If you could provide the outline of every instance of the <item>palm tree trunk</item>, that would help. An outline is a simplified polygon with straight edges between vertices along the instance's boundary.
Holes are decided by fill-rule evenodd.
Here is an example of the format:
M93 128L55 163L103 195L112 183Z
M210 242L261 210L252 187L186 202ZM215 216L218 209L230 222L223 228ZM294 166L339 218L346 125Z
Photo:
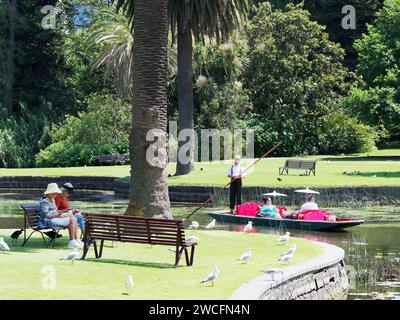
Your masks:
M178 46L178 103L179 107L178 130L178 134L186 129L191 129L190 140L178 142L178 150L188 142L189 157L190 155L189 161L182 162L178 154L176 170L176 175L184 175L190 173L194 168L194 130L193 107L193 87L192 83L193 75L193 46L191 30L189 26L184 24L178 16L178 26L177 30Z
M4 75L5 85L4 102L4 106L8 114L12 114L13 99L14 77L14 66L15 44L15 34L16 24L17 4L17 0L6 0L6 4L8 13L9 21L9 33L8 46L6 56L5 70Z
M167 0L135 0L134 37L132 66L133 70L133 90L132 129L130 143L131 167L131 189L129 205L125 213L131 215L160 216L171 219L171 216L166 167L166 157L158 163L149 162L146 156L150 146L155 142L145 139L150 129L159 129L163 137L167 138L167 100L166 87L168 39ZM163 142L161 151L165 151L167 143Z

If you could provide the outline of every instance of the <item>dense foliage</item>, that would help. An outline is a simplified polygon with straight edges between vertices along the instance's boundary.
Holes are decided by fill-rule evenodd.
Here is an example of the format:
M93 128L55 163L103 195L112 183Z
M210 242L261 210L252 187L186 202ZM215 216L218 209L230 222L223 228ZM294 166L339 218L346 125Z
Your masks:
M230 39L222 39L220 44L206 37L193 45L193 77L194 123L197 130L205 128L254 128L257 156L279 140L285 142L278 154L286 156L292 155L350 153L372 150L376 142L400 140L400 9L400 0L385 0L369 0L339 1L323 0L303 1L297 0L271 0L271 5L265 1L259 1L242 28L234 31ZM130 58L133 38L127 18L118 13L103 0L60 1L23 0L18 2L12 67L14 71L12 109L8 109L3 103L9 68L10 14L4 1L0 1L0 61L0 119L0 167L61 166L95 165L100 154L127 153L131 111ZM168 81L168 116L170 120L178 119L177 46L170 43ZM44 15L40 10L44 5L57 3L57 23L55 29L43 29L40 24ZM349 4L355 6L357 15L357 29L345 30L341 27L342 7Z
M368 33L356 42L355 48L359 54L359 58L357 68L358 73L362 76L364 81L362 87L354 91L348 102L350 110L364 122L376 127L382 135L385 135L392 139L400 139L400 22L400 0L387 0L383 9L378 13L376 22L368 27Z
M311 20L309 13L300 6L289 5L286 11L272 11L268 2L260 5L254 17L247 28L249 64L245 78L245 87L249 90L255 113L252 119L253 124L257 127L256 134L257 139L256 150L261 152L279 141L283 141L283 145L280 149L281 154L287 155L304 154L314 154L324 152L338 152L343 149L350 150L350 146L338 148L333 147L329 148L320 142L323 137L327 123L326 119L337 117L343 98L349 93L356 76L343 65L344 51L337 45L329 40L324 28ZM330 135L331 141L330 145L335 146L345 141L344 130L336 135ZM358 147L350 151L360 151ZM346 122L346 126L352 125ZM354 132L358 131L353 127Z
M41 167L50 166L64 166L93 165L98 164L98 159L100 155L107 154L114 154L127 153L130 122L130 108L128 103L111 95L105 95L93 94L88 97L86 102L88 106L87 111L81 112L76 116L68 116L64 124L58 126L54 125L50 131L50 135L53 143L36 156L36 164Z

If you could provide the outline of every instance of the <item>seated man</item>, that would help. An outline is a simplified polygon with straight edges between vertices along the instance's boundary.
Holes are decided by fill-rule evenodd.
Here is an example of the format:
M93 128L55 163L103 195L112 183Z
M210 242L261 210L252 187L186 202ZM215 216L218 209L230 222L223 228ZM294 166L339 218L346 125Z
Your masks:
M81 212L77 209L73 210L70 209L69 204L69 196L73 193L74 189L73 185L68 182L63 185L60 189L62 193L57 195L55 199L55 203L58 211L63 213L68 212L72 213L76 217L77 221L83 235L83 233L85 228L84 217L79 213Z
M58 187L56 183L50 183L44 193L44 197L42 197L40 201L39 206L40 213L38 226L41 228L52 227L68 227L70 240L69 243L69 247L81 249L83 248L83 244L77 237L77 220L75 216L71 213L63 213L58 211L55 204L55 199L58 194L61 194L61 191Z
M281 218L277 208L273 205L272 206L272 202L271 198L262 198L263 206L261 206L258 216L266 217L270 218L274 218L278 219Z
M319 210L318 206L315 202L315 199L313 195L308 195L307 198L307 202L302 205L299 211L300 213L303 212L311 210Z

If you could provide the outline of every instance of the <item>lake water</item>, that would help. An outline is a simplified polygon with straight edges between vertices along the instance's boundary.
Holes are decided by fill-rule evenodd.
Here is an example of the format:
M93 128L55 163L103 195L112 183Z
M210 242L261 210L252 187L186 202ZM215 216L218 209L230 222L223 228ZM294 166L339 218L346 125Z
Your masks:
M291 231L293 236L334 244L344 249L346 253L346 263L348 267L352 288L348 299L360 299L387 298L398 299L400 292L400 207L368 207L366 208L327 208L338 216L349 216L355 218L361 218L367 220L365 224L339 232L307 232L295 230ZM37 203L42 193L38 190L0 190L0 228L16 228L21 225L23 216L22 211L19 207L19 203ZM71 207L94 213L107 213L122 214L127 206L127 200L117 197L111 192L77 192L70 201ZM185 217L195 209L197 205L189 204L173 204L173 213L176 218ZM192 218L204 226L212 219L205 213L210 209L219 209L210 207L198 211ZM221 229L235 231L239 230L238 225L220 224L216 227ZM256 232L278 234L283 231L257 227Z

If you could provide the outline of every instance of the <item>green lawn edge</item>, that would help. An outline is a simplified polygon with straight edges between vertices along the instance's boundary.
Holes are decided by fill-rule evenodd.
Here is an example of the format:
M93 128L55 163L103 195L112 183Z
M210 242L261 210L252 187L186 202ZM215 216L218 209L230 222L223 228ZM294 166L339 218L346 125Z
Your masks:
M8 253L0 253L0 299L71 299L75 300L96 299L179 299L228 299L239 286L261 275L261 270L268 268L285 267L284 263L278 261L279 255L293 244L297 244L297 251L291 265L302 263L323 253L323 248L312 242L304 239L293 238L285 245L278 244L276 235L223 231L217 230L199 231L188 231L187 235L196 235L201 241L196 250L194 265L186 268L183 260L178 268L171 267L175 256L167 247L122 243L114 243L114 248L107 242L102 260L95 260L92 249L88 255L88 260L71 262L58 260L71 251L66 246L66 235L57 245L56 249L45 249L41 240L37 235L24 247L16 246ZM201 280L211 272L214 266L218 266L221 271L220 276L214 287L200 284ZM250 246L253 251L253 259L247 264L238 263L237 258ZM133 276L135 283L131 296L126 294L124 284L128 274ZM10 243L8 236L12 230L0 230L0 236Z

